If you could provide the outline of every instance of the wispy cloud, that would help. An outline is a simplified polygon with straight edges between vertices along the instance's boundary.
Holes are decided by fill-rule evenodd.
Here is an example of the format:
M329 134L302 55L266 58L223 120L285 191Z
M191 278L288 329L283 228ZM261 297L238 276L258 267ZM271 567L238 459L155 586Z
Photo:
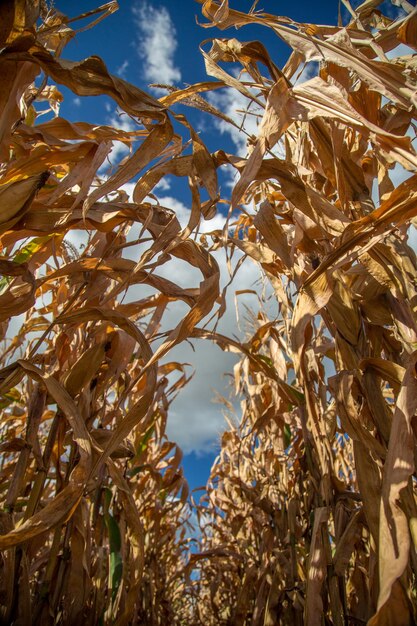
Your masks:
M232 372L239 356L231 352L224 352L210 341L193 339L191 342L185 341L178 345L163 358L162 362L174 361L191 364L187 371L188 375L195 371L194 377L178 395L170 408L167 430L167 436L178 444L185 453L214 453L218 448L220 437L226 426L223 407L216 402L216 397L219 393L230 400L238 413L240 398L233 397L230 376L225 376L225 372ZM226 297L227 306L224 315L219 322L218 332L231 337L237 335L244 339L244 319L245 306L256 308L258 296L251 294L242 294L239 298L238 306L240 311L241 325L237 321L235 310L235 290L247 288L260 292L262 288L257 284L260 274L257 265L248 259L241 266L235 280L228 290ZM201 280L201 274L195 267L180 259L173 256L160 266L155 273L172 281L182 287L198 287ZM163 194L156 194L161 205L174 211L182 226L186 225L190 216L190 208L176 197ZM170 302L164 318L163 329L173 329L189 310L188 306L182 301ZM222 290L229 279L229 264L223 249L212 252L219 266ZM219 213L211 221L201 223L201 232L224 228L225 217ZM140 244L126 249L123 256L137 262L146 247L140 248ZM134 300L151 294L145 289L152 289L142 284L132 287L129 297ZM135 183L128 183L122 187L131 196ZM134 227L129 235L131 241L138 237L138 228ZM237 251L234 255L233 266L243 254ZM173 373L170 381L174 380L177 374ZM198 325L203 327L208 318Z
M300 65L296 73L294 78L293 76L294 85L297 85L307 81L317 76L319 69L319 64L313 61L312 62L304 63Z
M179 68L175 65L174 56L177 46L176 30L170 15L166 7L155 8L145 1L136 6L132 9L139 36L138 41L138 52L143 61L143 77L151 83L172 84L181 80L181 73Z
M249 115L245 118L243 111L245 111L249 102L240 92L227 88L226 89L211 93L208 98L211 104L223 112L237 124L243 128L250 134L256 130L257 124L257 118ZM228 134L236 147L238 154L244 156L247 152L247 136L242 131L223 120L215 118L213 122L222 134Z
M125 131L132 131L137 130L138 126L127 114L119 109L116 109L111 117L109 118L109 122L111 126Z
M117 68L116 73L123 78L126 76L126 72L129 66L129 62L128 60L124 60L122 64Z
M225 408L216 401L216 396L221 395L230 401L238 415L240 398L233 395L233 378L224 374L233 372L233 368L240 356L231 352L225 352L208 340L193 340L189 342L184 342L177 346L167 355L166 360L192 364L191 370L195 370L194 377L178 395L170 408L167 430L168 438L177 442L185 453L214 453L218 448L221 436L227 426L224 416ZM244 341L244 335L237 322L234 298L235 290L245 288L261 291L258 281L260 275L259 270L253 262L246 260L240 268L235 280L228 290L226 298L226 311L218 326L218 332L230 337L238 336ZM175 275L175 282L183 286L197 285L201 277L198 271L181 261L173 258L170 262L158 269L158 274L171 279ZM184 303L176 302L170 304L165 321L168 328L175 326L188 309ZM224 251L215 251L214 255L220 269L222 289L228 279L227 261ZM239 307L241 315L245 313L245 307L257 307L257 296L249 294L245 294L239 297ZM236 253L236 261L242 254ZM204 326L204 320L199 326Z
M258 127L263 115L263 110L235 89L230 88L226 88L208 94L208 99L210 103L225 114L234 121L237 126L232 125L226 121L221 119L213 118L212 123L222 135L228 136L234 145L234 153L245 158L250 151L249 138L257 137L258 133ZM236 182L237 177L236 172L230 165L222 166L221 170L224 177L224 182L226 186L233 186Z
M129 152L129 148L125 143L118 141L113 141L113 146L108 156L108 160L104 162L99 171L102 174L109 167L109 163L113 166L118 164L122 158L126 156ZM120 110L117 109L108 117L107 122L112 127L127 131L132 131L137 130L137 126L130 117Z
M248 137L257 136L258 132L258 126L262 117L263 110L238 91L230 87L208 93L208 101L213 105L224 113L237 124L239 128L233 126L224 120L214 119L214 123L220 132L223 134L229 135L236 148L237 154L244 157L248 151ZM236 72L232 72L240 80L246 80L251 78L245 73ZM249 88L258 98L257 90Z

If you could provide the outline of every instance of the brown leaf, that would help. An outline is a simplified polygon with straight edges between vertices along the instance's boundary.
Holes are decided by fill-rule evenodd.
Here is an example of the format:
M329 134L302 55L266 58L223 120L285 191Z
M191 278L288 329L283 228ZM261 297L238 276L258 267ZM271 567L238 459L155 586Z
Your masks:
M377 615L387 602L395 602L394 598L390 599L393 586L403 573L408 563L410 546L410 538L409 521L401 506L401 491L406 488L410 477L414 470L414 439L411 421L417 409L417 378L416 373L417 353L410 356L394 412L387 457L384 465L382 489L380 508L379 553L379 566L380 586Z

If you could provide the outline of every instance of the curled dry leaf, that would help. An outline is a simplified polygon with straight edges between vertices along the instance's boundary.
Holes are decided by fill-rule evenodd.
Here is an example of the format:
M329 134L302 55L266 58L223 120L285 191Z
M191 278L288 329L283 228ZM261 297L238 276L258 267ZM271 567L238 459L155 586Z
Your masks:
M262 25L292 47L287 63L279 69L263 42L216 38L200 47L211 80L177 89L158 99L110 73L96 55L77 62L62 59L65 43L116 10L115 1L70 18L40 2L0 3L0 275L0 334L4 340L0 361L1 453L0 480L3 508L0 518L0 621L7 623L72 623L205 625L398 624L416 623L416 541L416 258L409 228L416 215L416 56L395 49L400 42L415 48L416 11L404 0L397 20L384 13L387 4L370 0L355 7L343 0L351 21L337 25L306 24L252 8L247 14L232 8L227 0L199 0L207 27ZM186 364L168 358L173 347L192 339L210 341L239 355L233 374L241 415L233 415L235 403L223 399L227 424L205 491L193 510L181 464L183 452L165 436L171 403L190 378ZM136 130L67 121L58 116L61 84L79 96L107 95L137 124ZM182 105L218 119L246 137L248 154L211 153L183 112ZM181 177L189 188L190 212L184 228L171 207L152 204L150 195L165 176ZM229 289L256 297L257 311L247 311L243 337L228 337L214 329L227 308ZM205 95L222 87L234 91L261 120L255 134L215 107ZM131 152L103 178L99 172L115 141L122 141ZM200 222L212 219L224 202L231 206L223 229L199 236ZM230 201L219 188L218 168L231 165L239 176ZM261 272L263 289L238 281L245 263L255 263ZM176 260L201 273L197 283L176 284ZM46 99L56 116L40 123L37 103ZM177 301L188 308L184 313L167 323L168 306ZM222 292L222 266L212 252L224 251L229 274ZM15 338L8 338L10 319L25 314ZM303 82L298 78L305 64L318 74ZM132 203L120 186L135 180ZM85 248L75 248L73 234L84 234ZM397 169L407 170L408 178L396 185ZM198 535L189 522L198 519ZM170 278L157 269L165 264Z

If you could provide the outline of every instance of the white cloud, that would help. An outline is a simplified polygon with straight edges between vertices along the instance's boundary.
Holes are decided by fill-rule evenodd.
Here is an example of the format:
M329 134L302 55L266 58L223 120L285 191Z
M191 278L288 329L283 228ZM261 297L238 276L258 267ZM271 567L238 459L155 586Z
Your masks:
M73 104L78 107L81 105L81 98L77 97L76 97L74 98L73 99Z
M393 168L389 170L389 177L395 189L403 182L412 176L412 172L406 170L400 163L396 163ZM377 179L374 179L373 187L372 192L372 198L376 206L380 205L379 204L379 196L378 183ZM411 141L414 141L416 137L416 134L413 127L410 125L405 134L406 136L410 137Z
M123 78L125 77L127 69L129 66L129 62L128 60L124 60L122 64L117 68L116 73Z
M170 209L175 212L178 219L182 227L186 226L190 213L190 209L187 207L180 201L174 197L168 196L162 196L158 197L159 203L164 207Z
M404 44L400 44L391 50L386 52L386 57L390 60L397 57L412 55L414 54L414 50L410 47Z
M170 189L171 187L171 183L169 178L165 177L164 177L157 183L153 189L153 191L157 190L162 191L166 191Z
M213 401L219 393L230 400L231 391L230 378L224 374L232 373L234 364L238 361L240 355L229 352L223 352L218 346L207 340L192 340L195 351L191 348L191 342L184 341L165 356L163 362L176 361L183 363L190 363L189 373L195 369L195 375L185 388L181 389L169 410L167 433L169 438L177 443L185 453L195 452L199 453L217 450L221 434L227 426L224 418L222 405ZM258 267L248 259L241 266L233 283L229 288L226 298L226 310L217 327L218 332L230 337L236 336L243 339L244 331L245 305L257 308L256 296L251 294L239 296L240 325L237 321L235 310L235 290L254 289L259 293L260 289L256 283L260 277ZM202 279L201 272L186 262L172 256L165 264L156 268L155 273L172 281L182 287L198 287ZM162 321L161 330L168 331L175 328L189 310L185 303L179 301L170 303ZM182 228L187 225L190 214L190 207L173 196L162 193L158 195L159 204L176 212ZM124 297L120 294L119 299L125 303L138 300L155 293L155 289L144 284L139 284L129 288L128 292ZM213 253L220 268L220 290L229 282L229 274L225 250L219 250ZM202 220L200 233L223 229L226 217L219 212L213 219L208 221ZM137 243L124 249L123 256L137 262L148 247L149 243ZM128 235L128 242L136 241L142 226L136 224ZM131 200L135 182L128 182L121 187ZM77 247L84 242L77 232L71 232L70 241ZM242 255L238 251L233 258L234 266ZM234 398L232 402L238 413L239 398ZM153 342L152 348L156 349L161 340ZM208 320L209 316L198 325L202 328ZM154 199L146 199L154 203Z
M194 377L180 392L170 407L167 430L168 437L179 445L185 453L216 452L221 435L227 425L224 418L222 405L215 402L216 395L221 394L230 400L230 377L225 375L232 372L234 364L238 361L240 355L229 352L223 352L218 346L207 340L194 340L184 341L173 349L163 358L162 362L174 361L192 364L187 370L189 375L195 370ZM226 296L227 305L226 310L217 327L218 332L230 337L236 336L243 338L245 326L245 305L257 309L257 299L255 295L245 294L238 297L240 325L237 321L235 310L235 291L239 289L254 289L259 292L258 280L260 275L257 267L252 261L248 260L242 264ZM181 287L198 287L202 279L201 272L186 262L172 256L165 264L157 267L155 273L172 281ZM178 301L169 304L162 321L161 329L165 332L175 328L190 309L184 302ZM157 198L161 205L174 211L183 227L188 223L190 208L173 196L161 195ZM229 275L226 256L223 249L213 253L220 269L220 290L229 282ZM137 285L130 288L124 302L133 301L153 293L153 289L144 285ZM211 221L202 221L200 232L222 229L226 218L219 213ZM124 256L137 262L147 247L147 244L138 244L125 249ZM140 230L138 225L129 233L128 240L132 241L136 239ZM122 187L131 196L134 183L128 183ZM233 258L234 266L242 254L238 251ZM235 398L232 402L238 412L239 398ZM211 315L198 324L202 328ZM156 349L161 340L153 342L152 348Z
M208 99L210 103L221 111L237 124L234 126L226 121L217 118L213 118L213 123L220 133L228 135L232 141L235 147L235 154L245 158L252 149L253 144L253 140L257 138L259 133L259 126L262 120L265 109L236 90L232 88L226 88L208 94ZM221 171L225 176L226 186L234 186L238 177L235 169L232 166L228 165L222 167ZM246 73L233 72L236 78L251 82L251 77ZM258 99L263 99L257 89L248 87ZM280 152L280 142L273 150L279 157L283 156Z
M129 202L133 202L133 193L136 183L134 182L130 182L123 184L119 189L119 190L123 190L127 193Z
M189 206L186 206L183 202L172 196L157 194L159 204L164 207L170 209L175 212L176 216L179 221L182 228L186 227L188 223L191 211ZM200 224L199 233L205 233L219 229L223 229L226 218L219 211L210 221L202 219ZM164 181L160 181L153 191L165 191L166 189L162 183ZM147 198L146 200L154 204L155 200L151 198Z
M133 131L138 129L138 125L124 112L118 109L112 115L108 120L110 125L117 128L128 132Z
M227 426L224 416L224 406L214 401L218 393L231 401L238 415L240 399L234 396L229 374L233 372L233 367L239 359L239 355L231 352L223 352L218 346L207 340L191 340L195 352L188 341L176 346L163 361L175 361L191 364L195 374L187 386L180 391L170 408L167 429L168 437L178 443L185 453L215 452L218 448L221 435ZM236 289L253 289L261 291L257 282L260 275L257 266L251 261L247 259L240 268L226 295L227 306L225 314L218 323L217 331L227 336L243 338L245 328L239 328L236 318L234 296ZM162 268L158 268L158 274L164 275L181 285L197 286L201 275L190 266L173 259ZM164 327L173 328L189 308L184 303L174 303L167 312ZM224 249L214 253L221 272L221 289L228 281L228 274ZM257 308L256 295L245 294L239 297L240 318L244 318L245 306ZM242 255L236 254L235 262ZM199 326L205 325L203 320Z
M304 63L299 66L298 71L299 73L296 72L295 77L294 86L305 82L318 75L319 68L319 64L313 61L312 62Z
M113 141L113 146L107 157L107 160L104 161L99 170L99 174L108 169L109 165L114 166L118 164L124 156L125 157L129 152L129 147L122 142L118 141Z
M412 172L408 172L404 167L402 167L398 162L394 167L389 173L390 178L395 188L397 187L408 178L412 176Z
M117 109L108 119L106 123L115 128L129 132L131 131L138 130L137 124L125 113ZM122 142L118 141L114 141L113 146L108 156L108 160L111 165L117 165L121 159L129 153L129 146ZM108 162L105 161L98 172L101 172L108 168Z
M231 88L227 88L210 93L209 92L208 99L210 103L225 114L239 126L237 128L226 121L218 118L213 118L212 122L218 131L223 135L228 135L235 147L235 151L236 155L244 157L248 155L248 135L258 136L258 125L260 122L263 111L258 109L257 105L252 103L247 114L244 113L247 109L250 102L243 94ZM235 169L230 165L224 165L219 172L223 175L226 187L233 187L237 180L238 176Z
M241 93L231 88L227 88L209 94L208 98L211 104L220 110L235 122L238 126L243 128L248 134L257 136L260 119L257 115L262 115L263 111L258 110L257 105L251 105L247 114L245 114L249 104L249 100ZM221 134L228 134L235 145L236 149L238 155L243 156L247 155L247 135L239 129L224 120L215 118L214 123Z
M181 72L174 62L174 54L177 47L176 31L170 15L166 7L156 8L144 1L132 9L136 25L139 31L138 44L138 52L143 61L142 69L144 78L153 83L172 84L181 80Z

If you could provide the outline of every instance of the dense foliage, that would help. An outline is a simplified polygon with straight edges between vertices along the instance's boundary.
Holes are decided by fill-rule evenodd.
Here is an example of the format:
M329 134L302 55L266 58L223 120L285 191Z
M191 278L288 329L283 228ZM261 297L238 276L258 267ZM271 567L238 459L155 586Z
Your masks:
M204 54L209 81L156 98L110 74L98 56L75 64L60 57L64 46L76 34L69 19L40 0L17 0L0 4L0 221L1 411L0 616L4 624L195 624L214 625L335 624L403 625L416 623L417 553L416 431L417 387L417 258L408 240L417 210L417 157L413 144L417 103L416 10L405 0L396 20L385 16L378 0L367 0L355 9L343 0L352 18L347 26L316 26L256 11L245 14L230 8L228 1L200 0L207 28L263 24L293 48L284 69L277 68L262 43L217 38ZM181 450L165 436L170 401L187 381L184 364L162 360L176 344L193 337L216 342L223 349L241 352L235 371L236 389L243 399L240 423L225 430L205 494L196 509L202 533L197 549L190 550L190 504L181 466ZM272 320L261 303L245 342L221 335L200 324L210 312L220 317L226 301L213 252L221 247L259 265L275 296L278 314ZM181 103L234 124L203 97L219 83L242 94L260 121L257 136L248 137L247 154L210 153L185 116L170 108ZM79 96L106 94L138 124L135 131L39 116L38 101L46 101L58 113L62 84ZM188 226L182 228L172 209L148 202L153 188L167 174L185 178L192 202ZM227 163L238 172L224 229L197 237L200 221L212 218L219 209L218 167ZM158 274L158 268L176 258L200 270L201 283L184 288ZM134 148L107 177L98 173L116 140ZM163 324L167 306L176 300L190 309L171 331ZM85 16L94 23L117 8L112 2ZM305 62L318 64L312 79L298 80ZM392 171L395 165L409 174L397 185ZM121 186L136 179L132 202ZM141 284L151 286L153 296L137 297ZM227 63L241 63L242 73L226 72ZM138 250L134 261L124 252Z

